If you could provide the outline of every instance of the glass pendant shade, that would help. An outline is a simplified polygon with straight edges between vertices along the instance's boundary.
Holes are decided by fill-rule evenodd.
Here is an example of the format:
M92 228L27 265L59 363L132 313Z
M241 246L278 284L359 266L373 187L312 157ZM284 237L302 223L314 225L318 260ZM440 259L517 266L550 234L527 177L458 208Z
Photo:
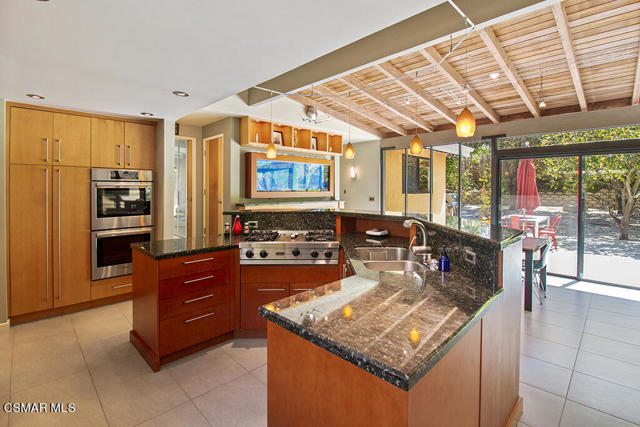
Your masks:
M269 159L275 159L276 157L276 148L273 142L271 142L267 145L266 152L266 158Z
M344 157L347 159L353 159L355 154L355 151L353 145L349 142L346 146L344 152Z
M422 142L418 135L415 135L412 139L410 143L410 153L416 155L420 154L422 151L423 147Z
M458 117L456 124L456 132L458 137L470 137L474 135L476 127L476 121L473 115L469 109L465 108L461 112Z

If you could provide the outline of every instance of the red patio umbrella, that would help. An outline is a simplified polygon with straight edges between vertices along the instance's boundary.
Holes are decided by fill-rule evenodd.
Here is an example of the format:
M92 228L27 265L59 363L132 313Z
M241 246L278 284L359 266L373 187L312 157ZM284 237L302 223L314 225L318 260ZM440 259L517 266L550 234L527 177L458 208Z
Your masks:
M532 159L524 159L520 161L517 171L517 186L516 209L523 209L529 211L533 210L540 206L540 202L536 180L536 171Z

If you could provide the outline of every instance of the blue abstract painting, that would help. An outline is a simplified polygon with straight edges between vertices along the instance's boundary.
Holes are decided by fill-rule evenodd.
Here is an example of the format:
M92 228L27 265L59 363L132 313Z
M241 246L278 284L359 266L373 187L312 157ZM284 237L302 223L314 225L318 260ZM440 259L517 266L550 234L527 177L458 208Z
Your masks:
M323 192L330 191L330 166L321 164L294 162L271 160L259 160L257 162L257 179L256 187L258 192Z

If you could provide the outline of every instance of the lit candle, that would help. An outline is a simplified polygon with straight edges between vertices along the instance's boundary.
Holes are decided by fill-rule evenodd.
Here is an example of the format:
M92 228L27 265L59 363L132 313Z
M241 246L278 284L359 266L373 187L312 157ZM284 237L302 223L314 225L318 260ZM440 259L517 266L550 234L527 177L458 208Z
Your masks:
M268 304L264 306L267 310L274 311L275 311L275 308L273 304Z
M420 341L420 332L416 328L412 328L409 332L409 339L411 343L416 344Z
M353 311L352 307L349 305L347 305L343 307L343 312L344 316L346 319L350 319L352 317Z

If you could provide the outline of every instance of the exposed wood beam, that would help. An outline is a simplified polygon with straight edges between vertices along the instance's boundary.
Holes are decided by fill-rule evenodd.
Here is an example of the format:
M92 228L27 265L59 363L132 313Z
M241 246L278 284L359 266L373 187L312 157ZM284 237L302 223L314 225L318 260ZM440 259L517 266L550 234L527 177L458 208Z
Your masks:
M445 61L442 61L442 57L437 50L433 46L418 50L432 65L440 64L437 68L438 71L453 84L458 86L463 90L467 82L452 66ZM500 120L498 115L488 103L473 89L469 87L468 95L471 100L482 113L490 119L494 123L498 123Z
M314 106L318 110L346 123L350 123L354 126L362 130L381 138L385 135L376 129L368 125L355 120L340 112L308 97L299 95L289 95L288 97L306 106Z
M406 108L395 101L386 98L374 88L366 88L365 84L353 75L348 75L340 78L341 81L355 89L362 90L363 94L380 105L409 121L419 127L430 132L433 132L433 126L426 121L422 119L417 115L412 113Z
M564 51L580 107L582 111L587 111L588 108L586 99L578 66L572 39L569 29L567 15L562 3L556 3L551 6Z
M540 109L523 81L519 76L514 65L506 53L491 27L479 29L478 33L487 48L497 62L504 73L510 81L516 91L534 117L540 117Z
M394 66L388 62L384 62L376 65L379 70L389 77L395 79L403 78L400 80L396 80L395 83L401 86L412 95L415 96L426 105L441 115L452 123L456 123L457 118L448 108L434 97L423 93L420 87L416 83L401 72Z
M633 90L632 101L632 105L635 105L640 104L640 49L638 52L638 56L636 68L634 85Z
M372 112L355 102L325 86L313 88L316 95L329 95L332 101L360 115L365 117L374 122L400 135L407 135L407 131L402 127L383 117L376 113Z

